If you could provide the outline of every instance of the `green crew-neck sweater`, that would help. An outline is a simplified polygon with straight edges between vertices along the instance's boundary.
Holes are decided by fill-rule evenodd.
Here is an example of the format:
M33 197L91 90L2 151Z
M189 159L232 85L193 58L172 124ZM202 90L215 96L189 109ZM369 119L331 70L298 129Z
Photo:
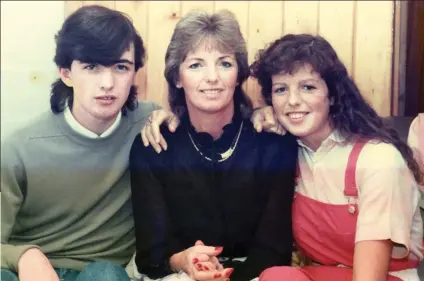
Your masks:
M134 224L132 214L130 181L128 169L129 154L134 138L140 131L147 117L157 106L147 102L140 102L138 108L133 111L127 111L127 115L122 117L120 124L112 134L104 138L92 139L75 132L65 120L63 113L55 114L47 112L27 126L8 137L2 145L1 184L1 267L17 271L18 260L25 250L32 247L39 247L48 258L55 268L83 269L88 263L98 261L108 261L122 265L128 263L135 250Z

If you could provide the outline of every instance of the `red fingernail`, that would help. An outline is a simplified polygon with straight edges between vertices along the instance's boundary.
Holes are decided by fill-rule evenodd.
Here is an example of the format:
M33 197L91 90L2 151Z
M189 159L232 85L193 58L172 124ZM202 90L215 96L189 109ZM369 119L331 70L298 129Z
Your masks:
M218 251L222 251L223 249L223 247L219 246L220 247L215 247L215 250Z
M202 264L198 263L200 264L197 264L197 266L200 270L202 268Z
M207 271L210 269L206 266L204 266L204 269Z
M217 273L219 274L215 274L214 277L214 279L222 277L221 276L221 274Z
M230 268L225 275L225 277L230 277L234 270L233 268Z
M195 264L199 262L198 258L193 258L193 262L192 260L193 264Z

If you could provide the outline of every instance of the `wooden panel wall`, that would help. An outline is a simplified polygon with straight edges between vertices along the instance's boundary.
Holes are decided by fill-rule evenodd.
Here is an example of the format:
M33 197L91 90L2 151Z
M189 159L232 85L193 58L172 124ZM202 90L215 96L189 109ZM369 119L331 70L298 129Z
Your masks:
M284 34L305 32L324 36L333 45L366 98L379 113L384 116L390 116L392 86L393 21L394 1L206 1L65 1L65 16L82 6L96 3L125 12L133 19L135 25L146 44L148 57L147 64L137 75L137 82L141 99L150 99L167 107L167 89L165 80L163 76L165 52L175 25L179 19L191 10L200 8L211 12L223 9L228 9L235 13L247 42L250 63L252 62L257 51ZM255 105L261 104L260 89L253 79L249 79L244 87L252 98Z

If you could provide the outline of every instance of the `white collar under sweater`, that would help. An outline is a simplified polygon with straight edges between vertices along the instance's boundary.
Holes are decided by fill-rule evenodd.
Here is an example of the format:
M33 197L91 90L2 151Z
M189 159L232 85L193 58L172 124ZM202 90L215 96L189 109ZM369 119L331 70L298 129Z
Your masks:
M69 107L66 107L64 112L64 116L66 121L70 126L72 129L84 136L95 139L96 138L102 138L106 137L110 135L116 130L120 123L122 114L121 111L119 113L116 119L112 125L104 132L100 135L98 135L95 133L89 130L80 124L74 117Z

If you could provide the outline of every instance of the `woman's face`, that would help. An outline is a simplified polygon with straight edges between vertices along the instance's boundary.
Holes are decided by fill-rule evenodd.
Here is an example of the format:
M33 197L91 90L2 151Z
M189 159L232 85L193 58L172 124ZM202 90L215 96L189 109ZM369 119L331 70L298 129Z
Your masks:
M314 71L310 65L300 66L293 74L279 74L272 76L272 102L275 113L278 120L289 132L298 137L307 145L314 149L318 148L322 141L326 139L331 133L332 129L329 114L330 103L327 85L320 75Z
M233 100L234 92L237 85L238 67L234 53L223 53L216 49L210 47L212 44L205 42L200 44L196 50L188 53L187 57L179 67L179 80L176 86L184 89L187 106L190 113L194 111L208 113L212 114L222 112L233 112L234 101Z

